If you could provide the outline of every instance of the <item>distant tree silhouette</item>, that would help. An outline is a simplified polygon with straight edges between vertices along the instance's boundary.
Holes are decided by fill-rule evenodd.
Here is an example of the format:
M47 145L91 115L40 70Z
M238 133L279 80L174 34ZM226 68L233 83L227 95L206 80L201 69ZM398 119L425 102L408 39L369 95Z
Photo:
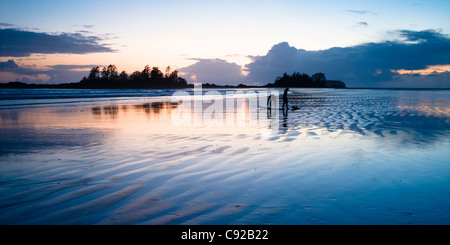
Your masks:
M160 71L158 67L154 67L150 69L150 65L146 65L142 71L136 71L129 75L124 71L119 74L116 66L112 64L102 68L101 72L98 66L92 68L88 76L83 78L78 85L74 85L75 87L86 88L161 88L187 88L189 86L184 78L179 77L179 72L175 70L171 72L170 66L166 68L166 74Z
M150 73L150 78L153 80L159 80L163 79L163 74L159 69L158 67L153 67Z
M128 74L124 71L122 71L119 76L119 81L124 82L128 80Z
M99 79L100 70L98 69L101 69L97 66L95 67L93 67L90 72L88 77L87 80L95 80Z
M116 81L117 81L119 77L117 67L114 65L109 65L107 69L109 73L109 80Z
M327 80L325 76L325 74L321 73L315 73L312 77L313 82L319 83L324 82Z
M287 75L289 74L284 73L282 77L277 77L274 83L270 83L265 86L268 87L302 87L321 88L325 88L329 87L336 88L345 88L345 83L341 82L342 81L328 80L326 79L325 74L321 73L316 73L311 77L307 74L303 73L303 74L297 73L299 72L295 72L291 75Z
M138 71L136 71L132 73L129 78L132 81L138 81L142 79L143 79L143 77L142 72Z
M171 68L172 67L168 66L165 71L166 71L165 76L167 79L170 75Z
M107 67L102 68L101 77L102 80L111 81L117 81L119 76L117 71L117 67L116 66L111 64Z
M101 73L101 79L104 80L109 80L110 72L106 67L104 67Z
M174 71L172 72L165 78L172 82L177 81L179 77L178 73L179 75L179 72L178 71Z
M150 79L151 75L151 71L149 66L147 65L143 68L145 69L141 72L141 76L143 80L147 80Z

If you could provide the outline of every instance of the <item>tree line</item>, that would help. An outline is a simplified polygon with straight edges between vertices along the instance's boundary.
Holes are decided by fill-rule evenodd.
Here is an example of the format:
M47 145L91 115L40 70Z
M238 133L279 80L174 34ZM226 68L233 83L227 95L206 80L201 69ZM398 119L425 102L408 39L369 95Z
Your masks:
M185 88L189 87L186 80L179 76L179 72L176 70L172 71L169 65L166 69L164 74L158 67L151 68L147 64L142 71L136 71L129 75L124 70L120 73L115 65L112 64L102 68L96 66L91 69L88 76L83 78L80 82L80 87L87 88L127 88L148 89L152 88L161 89L168 88L166 89Z
M284 73L282 77L277 77L273 83L269 83L264 87L292 87L327 88L346 88L345 84L341 81L331 80L327 80L324 73L316 73L311 76L305 73L301 73L295 72L291 75Z

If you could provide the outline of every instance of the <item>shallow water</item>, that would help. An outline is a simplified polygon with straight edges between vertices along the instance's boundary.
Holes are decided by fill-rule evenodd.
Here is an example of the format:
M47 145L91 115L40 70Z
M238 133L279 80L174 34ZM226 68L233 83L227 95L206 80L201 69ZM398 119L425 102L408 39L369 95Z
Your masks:
M0 224L450 224L450 154L449 149L450 91L365 90L347 89L290 89L290 105L298 109L268 115L266 107L248 111L245 123L175 126L172 116L182 105L170 102L171 91L148 92L144 91L94 91L85 93L63 90L53 91L47 96L45 90L29 90L22 94L16 90L2 90L0 104ZM237 117L249 107L247 103L231 112L227 111L224 118ZM247 118L258 112L259 121L253 122ZM192 112L192 121L200 115Z

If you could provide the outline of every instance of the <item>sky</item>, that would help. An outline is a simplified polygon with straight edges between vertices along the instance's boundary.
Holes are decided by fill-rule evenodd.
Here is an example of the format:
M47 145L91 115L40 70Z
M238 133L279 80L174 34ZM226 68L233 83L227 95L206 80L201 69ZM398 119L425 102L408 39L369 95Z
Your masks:
M236 85L241 83L251 85L264 85L287 73L299 72L311 75L317 72L323 72L329 80L342 80L350 87L419 87L450 88L450 0L333 1L329 0L307 1L213 1L132 1L86 1L82 0L52 1L0 0L0 82L19 81L30 83L54 83L77 82L94 66L102 67L113 64L130 74L134 71L141 70L147 65L165 70L168 65L191 83L197 82Z

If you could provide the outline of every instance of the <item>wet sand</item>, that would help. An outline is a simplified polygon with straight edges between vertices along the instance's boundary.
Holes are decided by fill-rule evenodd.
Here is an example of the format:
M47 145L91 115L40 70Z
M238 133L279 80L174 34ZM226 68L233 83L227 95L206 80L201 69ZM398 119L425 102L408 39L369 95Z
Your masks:
M290 105L300 108L279 116L279 128L272 134L265 124L252 124L225 126L174 126L170 115L178 106L165 100L148 102L133 101L109 103L105 101L92 104L0 108L0 224L450 224L450 154L449 150L450 112L449 91L395 91L290 89Z

